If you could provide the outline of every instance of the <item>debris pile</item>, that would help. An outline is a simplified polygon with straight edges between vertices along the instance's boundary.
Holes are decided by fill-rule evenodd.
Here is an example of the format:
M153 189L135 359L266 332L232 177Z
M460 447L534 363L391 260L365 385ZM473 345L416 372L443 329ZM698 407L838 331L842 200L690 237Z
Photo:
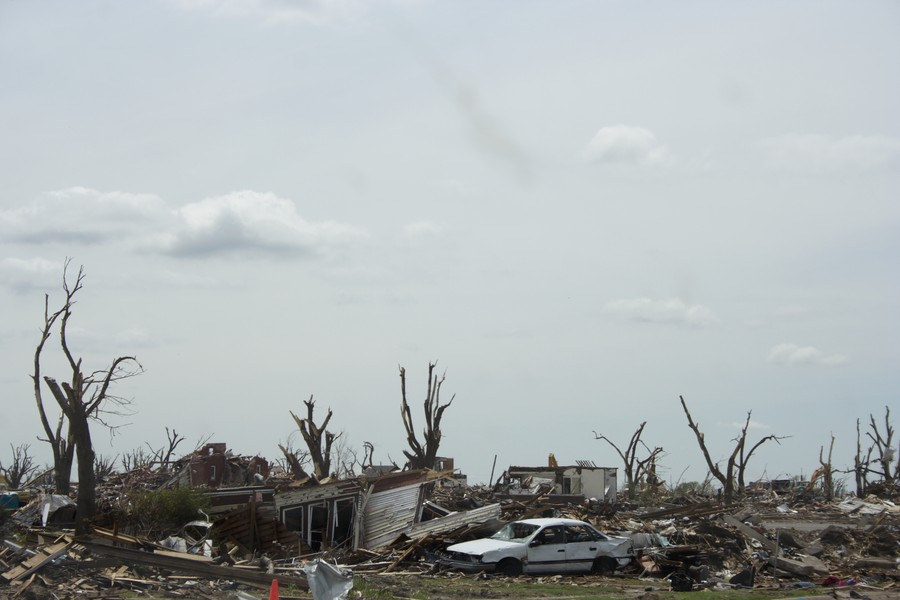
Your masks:
M401 471L348 480L237 487L202 487L206 507L165 532L144 530L122 516L135 492L154 493L177 476L144 468L110 477L97 489L103 510L88 535L73 536L72 502L68 497L34 493L24 501L7 504L0 534L0 594L21 597L31 588L46 587L57 597L95 598L112 589L134 592L200 596L247 588L268 589L274 582L305 595L310 588L309 572L340 573L344 585L351 585L348 573L360 576L471 577L441 569L434 558L449 545L491 535L509 521L556 515L585 521L605 533L630 537L635 547L635 561L613 577L647 580L672 589L871 585L894 590L900 580L900 508L889 499L874 496L827 501L804 494L760 494L729 505L706 497L682 496L648 506L625 505L598 498L554 493L554 486L523 479L516 484L527 493L510 493L510 484L493 487L459 485L448 471ZM197 464L218 454L209 451L191 456L184 464ZM601 575L590 575L567 582L589 581ZM245 464L225 456L223 464ZM318 570L310 561L328 565Z

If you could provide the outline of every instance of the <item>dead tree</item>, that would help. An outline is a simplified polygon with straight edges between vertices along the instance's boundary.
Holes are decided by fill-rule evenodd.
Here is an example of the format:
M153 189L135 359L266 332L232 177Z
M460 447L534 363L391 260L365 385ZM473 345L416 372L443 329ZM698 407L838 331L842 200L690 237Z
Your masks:
M303 402L307 408L307 414L306 418L300 418L292 412L290 413L297 425L303 437L308 449L315 479L320 481L328 477L331 472L331 450L333 442L342 435L327 431L327 426L333 414L330 407L321 425L316 425L313 419L315 402L312 395L309 400Z
M832 460L833 448L835 441L835 437L832 432L827 461L823 459L824 450L824 446L820 446L819 459L820 466L810 478L810 488L814 485L816 477L816 473L819 473L822 479L822 489L827 501L831 501L834 496L834 486L833 475L835 470L832 466Z
M278 444L279 449L282 453L283 457L283 467L292 474L294 480L300 480L309 479L309 475L305 470L303 465L308 459L308 454L294 449L290 441L286 445Z
M893 471L890 464L896 459L895 450L892 444L894 430L890 420L890 408L885 406L884 431L882 432L873 415L870 414L869 430L866 434L872 441L872 449L877 454L873 462L879 467L875 471L882 479L885 484L892 485L900 476L900 459Z
M143 447L139 447L131 451L121 454L120 464L123 472L128 473L141 469L150 469L156 462L157 455L148 453Z
M690 427L695 435L710 472L722 485L722 491L725 502L729 503L737 496L742 495L745 489L744 476L748 462L756 450L767 441L774 441L778 443L788 436L779 436L771 435L763 437L746 452L746 444L747 433L750 421L751 411L748 411L746 419L739 436L734 439L735 446L727 460L724 472L720 468L719 463L713 461L705 443L705 436L700 430L698 424L694 422L682 396L679 397Z
M103 481L115 473L115 466L118 455L111 458L102 456L96 456L95 458L94 473L95 481L99 482Z
M179 435L174 428L170 431L168 427L165 427L167 441L167 445L164 451L160 448L160 468L162 472L167 472L172 460L173 455L177 447L185 438Z
M442 436L440 424L444 412L452 403L455 398L455 393L446 404L440 404L440 390L446 376L446 372L439 378L434 373L436 362L430 362L428 369L428 384L427 393L424 403L425 426L422 432L421 442L417 437L406 395L406 386L405 369L401 366L399 370L401 382L401 394L402 398L401 413L407 436L407 440L410 450L402 451L407 459L407 464L410 469L434 469L438 450Z
M33 358L33 389L40 420L46 436L44 440L50 445L53 459L53 474L55 490L60 494L68 494L70 490L71 472L74 461L75 446L72 431L66 426L65 413L60 412L53 427L45 409L42 393L41 356L45 344L52 334L55 323L66 311L66 307L74 304L74 296L80 288L83 280L83 274L80 269L74 287L68 288L65 268L63 277L66 300L62 308L51 314L49 310L49 295L45 293L44 312L44 322L41 333ZM64 264L67 270L69 261Z
M606 441L618 453L624 464L625 468L626 483L628 487L628 497L633 500L636 496L638 486L644 477L655 480L655 464L657 456L664 450L659 446L651 450L642 442L641 437L647 421L643 421L633 434L624 452L607 437L594 431L595 439ZM637 458L639 444L648 450L651 454L642 460ZM647 481L655 485L656 481Z
M81 289L85 275L80 268L74 284L70 287L67 275L68 260L62 276L66 299L61 309L48 319L45 302L45 327L42 333L42 340L35 355L35 390L42 422L54 448L55 468L57 450L71 450L73 444L78 464L78 489L76 503L77 521L76 532L83 533L95 510L95 457L91 438L90 421L95 419L108 427L112 427L103 420L103 414L113 412L108 405L112 404L122 407L129 403L123 398L112 395L110 389L115 383L143 372L141 365L133 355L114 358L108 368L91 372L86 375L82 369L82 360L75 358L70 349L67 337L67 328L74 304L75 294ZM46 375L42 377L61 411L59 425L55 431L50 429L40 397L40 351L49 334L49 328L58 318L60 323L59 330L61 349L71 372L71 380L60 383L55 379ZM61 443L60 435L63 420L67 421L67 435L65 445Z
M12 459L8 466L4 466L0 462L0 473L5 477L10 489L19 489L23 482L27 481L30 475L35 472L38 468L29 452L30 445L26 444L21 444L17 446L10 445L12 455Z
M860 426L860 419L857 419L856 427L857 433L857 450L854 459L854 472L856 487L856 493L857 497L862 498L867 495L869 466L871 461L871 455L874 448L870 445L864 457L862 450L862 438Z
M360 467L361 471L365 471L366 469L374 466L373 462L374 458L374 444L368 441L363 441L363 458L360 463Z

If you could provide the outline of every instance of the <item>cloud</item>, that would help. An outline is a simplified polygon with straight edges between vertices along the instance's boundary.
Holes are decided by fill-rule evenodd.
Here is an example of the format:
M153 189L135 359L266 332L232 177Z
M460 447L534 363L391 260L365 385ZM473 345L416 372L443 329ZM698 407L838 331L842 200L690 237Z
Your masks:
M17 292L22 293L37 289L46 289L52 286L54 282L61 282L63 261L52 261L38 257L29 259L7 258L0 261L0 271L4 284Z
M750 420L747 426L747 430L758 429L770 429L770 426L756 421ZM729 422L729 426L739 429L743 429L745 422L740 422L734 421L730 423Z
M364 7L365 3L355 0L169 0L175 5L188 10L206 11L216 16L235 18L256 18L268 23L288 23L297 22L320 23L353 14Z
M133 249L179 257L191 257L234 254L290 256L319 254L333 247L365 236L365 232L357 227L333 221L309 222L299 215L293 202L272 194L245 190L205 199L175 208L169 207L156 195L119 192L104 192L82 187L71 188L42 194L31 205L9 210L0 210L0 232L5 240L29 244L63 243L70 245L120 245L126 250ZM10 263L7 267L25 270L25 264Z
M436 235L441 232L442 228L438 225L429 220L424 220L415 222L407 224L404 228L404 234L410 238L418 238Z
M138 194L115 191L104 192L82 187L73 187L46 193L38 197L31 205L9 210L0 210L0 231L7 240L36 244L57 243L87 245L126 238L145 229L148 224L158 220L164 216L164 205L159 197L149 194Z
M681 324L693 327L705 327L712 326L718 323L718 319L710 309L701 305L688 305L679 298L674 298L667 300L655 300L647 298L617 300L609 303L603 308L607 312L618 315L626 319L640 322Z
M788 366L820 365L831 366L841 365L849 362L846 356L834 354L832 355L827 355L817 348L810 346L801 346L791 343L782 343L772 348L768 354L767 361L774 364Z
M355 227L333 221L309 222L298 215L294 203L273 194L244 190L187 204L174 212L174 224L171 230L157 236L149 248L177 257L203 257L217 255L245 254L278 256L315 254L331 246L363 237L366 232Z
M861 172L888 168L900 164L900 139L879 135L857 135L839 138L826 135L792 133L763 140L758 143L768 163L775 168L790 171L819 174L837 171Z
M668 148L658 140L652 132L644 128L619 124L601 128L583 151L583 158L590 163L605 164L615 164L646 167L651 166L661 166L669 164L672 158Z

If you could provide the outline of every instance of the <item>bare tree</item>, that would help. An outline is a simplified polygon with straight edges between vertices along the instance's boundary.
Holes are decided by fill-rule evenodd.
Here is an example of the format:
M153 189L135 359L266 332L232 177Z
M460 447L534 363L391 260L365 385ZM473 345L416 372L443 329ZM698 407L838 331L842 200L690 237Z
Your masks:
M857 419L857 448L854 460L854 471L856 483L856 493L858 497L864 497L870 492L870 488L875 482L870 480L871 475L889 486L900 480L900 459L892 470L891 464L897 459L898 450L894 448L893 443L894 430L890 418L890 409L886 405L883 426L884 430L870 413L869 430L865 433L871 442L864 454L863 449L860 419Z
M751 411L748 411L746 419L738 437L733 439L735 446L726 462L725 471L721 470L718 462L713 462L705 442L705 436L700 430L698 424L694 422L682 396L678 396L688 421L689 426L694 432L710 472L721 483L724 498L726 502L731 502L736 495L742 495L745 489L744 475L748 463L755 451L767 441L774 441L778 443L788 436L777 436L773 435L765 436L757 442L747 451L746 446L748 428L750 423Z
M363 441L363 448L364 452L362 461L360 463L360 467L361 471L374 466L373 462L374 458L374 444L368 441Z
M401 391L402 397L401 412L410 450L403 450L410 469L434 469L438 449L442 436L440 424L444 411L451 405L455 395L445 404L440 404L440 393L441 387L446 377L446 372L439 378L434 372L437 362L430 362L428 368L428 387L424 405L425 426L422 432L422 441L418 439L413 422L411 412L407 401L405 369L401 366L399 370L401 381Z
M61 410L54 426L52 426L44 405L42 393L41 356L45 344L52 334L55 323L66 311L66 307L74 304L74 295L80 289L83 278L81 269L74 287L70 289L67 283L66 273L69 263L68 258L65 263L63 280L66 293L66 300L62 308L51 314L49 310L49 295L45 293L44 312L44 322L39 343L37 344L33 359L33 386L35 399L41 423L47 438L42 440L47 442L52 448L54 484L57 493L68 494L70 490L71 471L74 461L74 452L75 448L73 434L70 428L63 429L66 423L65 413Z
M873 448L871 445L864 456L862 450L862 438L860 426L860 419L857 419L856 427L857 435L857 450L854 459L854 471L857 497L864 498L867 494L869 465L870 465Z
M308 479L309 475L304 468L304 464L308 461L309 457L308 453L294 449L290 438L285 445L277 444L283 456L283 467L292 474L294 480L299 480Z
M147 469L152 468L156 461L156 454L147 452L143 447L138 447L131 451L121 454L120 463L123 471L127 473L140 469Z
M10 445L12 455L12 459L8 466L4 466L0 462L0 471L6 479L8 484L11 489L18 489L39 467L34 464L33 457L29 454L30 445L26 444L21 444L17 446Z
M336 438L336 442L333 447L333 453L332 461L336 466L333 471L338 479L344 479L356 477L356 468L359 463L359 459L356 450L350 447L347 437L341 432Z
M892 444L894 430L890 420L890 409L886 405L884 419L884 430L882 431L874 416L870 414L869 430L866 434L872 442L872 448L877 455L873 462L879 467L875 471L886 484L891 484L900 477L900 459L893 471L891 464L895 459L895 449Z
M95 481L102 481L115 473L115 467L117 456L111 458L98 455L95 458L94 471Z
M307 417L301 418L290 412L302 435L309 451L309 455L313 468L313 476L320 481L330 476L331 471L331 450L333 442L342 434L334 434L326 430L333 413L330 407L322 424L316 425L314 421L314 410L315 402L312 395L309 400L303 401L307 409Z
M85 276L82 267L71 286L67 275L69 260L64 267L63 283L66 299L61 309L48 318L45 299L45 323L40 343L35 354L35 371L34 375L35 393L41 419L54 451L54 465L57 466L57 451L69 451L74 443L78 466L78 489L76 503L78 517L76 532L83 533L95 510L95 459L90 429L90 420L96 420L111 428L104 420L103 414L116 412L107 405L126 406L128 401L112 394L110 389L113 384L142 373L143 369L134 356L123 356L113 359L108 368L84 374L82 367L82 359L76 359L71 351L67 338L67 328L75 302L74 297L82 287ZM71 380L60 383L55 379L46 375L42 377L62 413L55 431L49 427L40 394L40 357L43 346L50 334L50 328L59 319L60 346L71 372ZM60 434L64 418L69 423L64 445ZM71 460L67 466L71 471Z
M653 480L649 483L656 484L655 467L656 459L663 451L662 447L657 447L652 450L640 439L647 421L643 421L633 434L624 452L607 437L594 431L595 439L605 441L616 450L624 464L625 468L626 483L628 487L628 498L635 499L637 492L637 488L645 476ZM650 454L642 460L637 458L637 454L639 445L644 447Z
M177 447L185 438L176 433L174 427L170 430L167 426L165 428L167 439L167 445L164 450L160 449L160 467L163 472L167 472L172 460L173 455Z
M833 475L836 470L832 466L832 457L835 440L834 434L832 432L827 460L823 459L824 451L824 446L820 446L819 459L820 466L813 474L810 478L810 483L807 490L811 491L818 476L822 478L822 488L826 499L830 501L834 498L834 484Z

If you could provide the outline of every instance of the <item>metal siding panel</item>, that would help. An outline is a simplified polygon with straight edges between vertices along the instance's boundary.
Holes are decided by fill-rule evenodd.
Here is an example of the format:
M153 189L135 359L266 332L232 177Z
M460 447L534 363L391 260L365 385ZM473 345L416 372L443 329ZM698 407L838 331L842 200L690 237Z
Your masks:
M373 493L369 499L364 512L365 525L364 529L365 533L364 548L373 549L390 543L411 527L415 522L419 506L421 483L417 483L409 486Z
M410 537L417 538L430 534L447 532L468 525L477 525L500 517L501 511L500 504L492 504L468 511L456 513L415 524L409 532Z

